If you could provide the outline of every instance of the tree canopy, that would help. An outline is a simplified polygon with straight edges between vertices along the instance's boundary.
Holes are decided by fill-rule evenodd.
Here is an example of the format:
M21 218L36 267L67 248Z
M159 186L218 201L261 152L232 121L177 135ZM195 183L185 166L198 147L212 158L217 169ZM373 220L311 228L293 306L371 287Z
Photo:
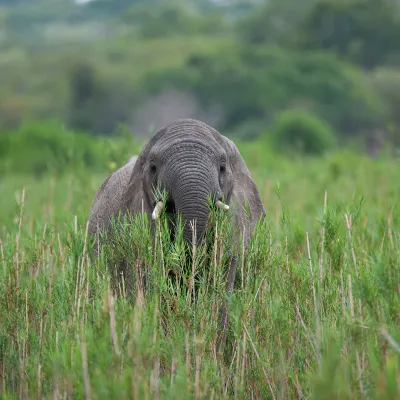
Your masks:
M176 115L181 114L166 108L166 98L177 108L182 108L182 99L186 99L192 114L215 121L216 127L251 139L269 129L280 114L290 110L310 112L330 125L340 143L355 137L369 137L377 131L385 131L392 142L400 142L397 93L400 56L400 11L396 2L389 0L286 0L216 2L209 0L194 1L138 0L96 0L80 5L62 0L0 1L2 6L0 80L1 87L0 108L1 124L7 126L17 124L27 118L51 116L61 119L72 127L95 133L111 134L120 123L127 123L134 131L144 121L143 110L147 110L148 125L154 113Z

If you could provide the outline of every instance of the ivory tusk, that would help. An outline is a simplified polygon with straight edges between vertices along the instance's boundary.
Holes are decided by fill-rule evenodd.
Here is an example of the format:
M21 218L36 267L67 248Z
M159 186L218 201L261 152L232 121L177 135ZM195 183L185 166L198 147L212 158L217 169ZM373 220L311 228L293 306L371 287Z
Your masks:
M158 201L156 204L152 214L152 219L154 220L158 218L161 214L164 207L164 205L162 201Z
M229 210L229 206L218 200L216 203L216 205L217 207L225 210Z

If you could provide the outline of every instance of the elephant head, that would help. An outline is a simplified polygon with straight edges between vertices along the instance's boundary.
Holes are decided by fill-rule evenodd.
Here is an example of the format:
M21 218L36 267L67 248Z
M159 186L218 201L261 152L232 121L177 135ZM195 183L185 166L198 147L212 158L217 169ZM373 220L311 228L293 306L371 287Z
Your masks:
M184 227L184 240L188 243L192 242L193 233L189 221L196 221L196 237L198 241L202 238L207 224L209 214L208 199L212 199L217 205L233 213L233 221L237 228L245 234L247 240L259 218L265 215L260 195L248 169L237 148L233 142L205 123L191 119L180 119L158 130L139 155L136 161L132 161L117 171L105 181L96 196L89 221L89 231L95 231L109 223L110 217L114 216L120 211L129 210L131 214L146 212L149 217L157 218L162 210L172 214L181 214ZM168 194L164 202L158 194L163 191Z

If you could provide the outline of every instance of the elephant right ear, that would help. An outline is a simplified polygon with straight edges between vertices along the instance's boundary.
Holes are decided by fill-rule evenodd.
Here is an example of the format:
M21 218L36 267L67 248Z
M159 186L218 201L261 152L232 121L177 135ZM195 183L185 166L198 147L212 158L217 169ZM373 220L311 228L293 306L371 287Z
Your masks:
M234 216L234 221L237 229L244 233L246 244L258 221L266 215L259 191L244 160L241 155L237 147L231 140L226 137L221 135L224 140L224 146L228 156L230 166L233 176L233 184L230 199L230 203Z
M152 211L150 203L148 197L145 192L144 183L144 175L143 170L144 158L143 156L139 156L132 170L126 189L124 197L124 207L132 216L136 214L147 213L149 218Z
M143 211L148 213L150 208L147 198L144 193L143 186L143 181L142 166L139 158L134 157L126 164L116 171L105 180L96 194L88 221L89 225L88 230L89 233L99 232L103 230L107 230L110 226L112 218L117 218L119 214L124 214L128 211L132 214Z

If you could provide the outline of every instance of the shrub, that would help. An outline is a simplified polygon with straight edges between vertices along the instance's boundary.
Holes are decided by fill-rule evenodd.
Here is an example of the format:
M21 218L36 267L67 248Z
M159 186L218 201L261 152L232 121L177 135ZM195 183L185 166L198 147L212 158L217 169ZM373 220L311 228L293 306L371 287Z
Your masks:
M279 114L272 129L272 140L274 145L280 150L286 152L295 152L307 154L313 154L318 155L333 147L335 143L334 135L330 125L311 112L303 110L289 110Z
M384 127L385 135L385 139L391 144L398 146L400 145L400 115L398 111L400 107L400 73L397 69L381 67L374 70L370 73L370 80L375 91L378 93L386 107L387 113L386 126Z
M22 124L17 131L4 132L0 134L0 172L32 173L38 176L49 171L56 173L61 173L68 169L85 168L101 171L106 170L112 162L118 166L129 159L138 150L133 141L132 136L129 132L112 138L106 137L94 137L85 133L68 130L61 124L55 121L48 121L44 122L33 122Z

